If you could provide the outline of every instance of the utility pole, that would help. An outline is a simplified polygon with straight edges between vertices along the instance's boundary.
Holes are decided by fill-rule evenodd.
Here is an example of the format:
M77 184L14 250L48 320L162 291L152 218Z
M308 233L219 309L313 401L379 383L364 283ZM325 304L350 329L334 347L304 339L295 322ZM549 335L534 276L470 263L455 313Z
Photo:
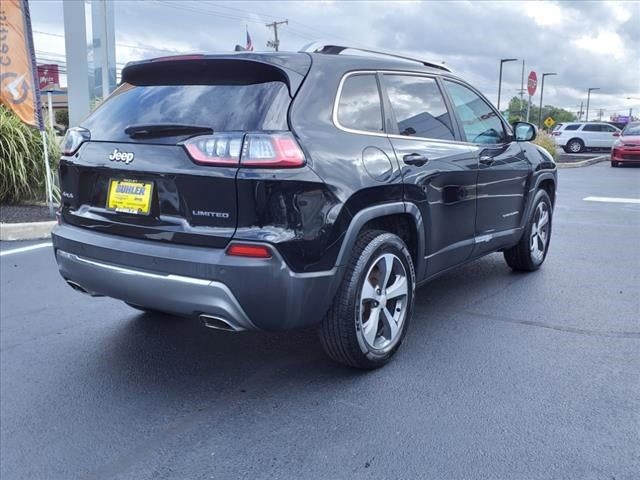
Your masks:
M524 89L524 85L525 65L525 61L523 58L522 63L521 83L520 96L520 116L521 120L524 115L524 107L523 103Z
M586 112L585 121L588 122L589 109L590 101L590 96L592 91L601 89L598 87L591 87L589 88L588 89L588 95L587 99Z
M581 100L580 109L578 113L578 121L580 121L582 120L582 116L584 112L583 110L583 106L584 102L585 101Z
M274 40L269 40L267 43L267 47L274 48L276 52L279 51L278 27L278 26L283 25L288 25L288 19L282 21L275 21L269 24L266 24L267 28L273 28L274 36Z

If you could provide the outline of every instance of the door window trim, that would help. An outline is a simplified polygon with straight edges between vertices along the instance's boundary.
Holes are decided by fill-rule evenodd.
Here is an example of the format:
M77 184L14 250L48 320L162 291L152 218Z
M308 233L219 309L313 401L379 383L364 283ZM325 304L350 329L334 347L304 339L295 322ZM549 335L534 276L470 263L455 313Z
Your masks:
M438 81L440 76L435 74L396 70L356 70L345 73L341 78L334 100L332 115L332 121L335 127L345 132L357 134L384 137L391 139L407 139L446 143L451 144L469 144L468 142L462 141L462 137L459 129L457 117L454 111L449 108L451 104L447 94L443 91L441 86ZM430 78L434 79L443 96L444 101L452 118L454 129L455 140L448 140L435 138L412 136L405 136L388 132L390 131L386 121L387 113L385 107L390 101L383 83L377 76L386 74L416 76ZM338 107L344 84L348 77L360 74L371 74L376 75L383 114L383 124L384 132L373 132L346 127L340 124L338 120ZM395 116L392 110L390 114L395 122Z

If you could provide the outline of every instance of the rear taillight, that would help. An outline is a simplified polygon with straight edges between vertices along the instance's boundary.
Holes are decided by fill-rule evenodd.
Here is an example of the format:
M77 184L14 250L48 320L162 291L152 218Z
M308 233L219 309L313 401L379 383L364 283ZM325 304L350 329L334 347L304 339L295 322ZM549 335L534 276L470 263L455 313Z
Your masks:
M305 158L304 154L291 133L286 132L269 134L264 133L246 134L242 150L241 163L242 166L258 167L272 167L282 168L299 167L305 165Z
M227 248L226 253L227 255L234 256L266 259L271 258L271 251L267 246L255 244L233 243Z
M91 137L89 130L81 127L75 127L67 130L67 131L61 145L61 150L63 155L69 156L74 154L78 149L85 141L89 141Z
M558 131L551 132L551 135L554 136L560 136L561 134L561 132L559 131Z
M198 163L209 165L226 166L236 166L239 162L243 138L243 134L232 134L220 134L206 135L194 137L184 142L184 146L193 160Z

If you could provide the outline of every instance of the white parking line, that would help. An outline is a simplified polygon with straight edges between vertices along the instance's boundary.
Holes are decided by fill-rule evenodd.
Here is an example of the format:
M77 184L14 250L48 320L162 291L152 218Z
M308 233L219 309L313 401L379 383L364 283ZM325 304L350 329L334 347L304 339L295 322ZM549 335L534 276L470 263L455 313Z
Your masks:
M590 196L584 198L583 201L603 202L608 203L623 203L640 204L640 199L636 198L628 198L612 197L608 197Z
M0 256L4 256L14 254L25 252L38 249L52 246L51 242L42 243L13 249L10 250L0 251Z

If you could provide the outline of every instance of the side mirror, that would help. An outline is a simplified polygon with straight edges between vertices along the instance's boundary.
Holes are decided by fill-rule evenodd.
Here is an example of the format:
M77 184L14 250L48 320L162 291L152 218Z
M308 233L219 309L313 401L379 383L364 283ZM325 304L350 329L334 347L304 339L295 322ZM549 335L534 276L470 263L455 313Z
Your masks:
M537 128L533 124L526 122L514 122L513 127L515 134L515 140L519 142L530 141L534 140L537 135Z

